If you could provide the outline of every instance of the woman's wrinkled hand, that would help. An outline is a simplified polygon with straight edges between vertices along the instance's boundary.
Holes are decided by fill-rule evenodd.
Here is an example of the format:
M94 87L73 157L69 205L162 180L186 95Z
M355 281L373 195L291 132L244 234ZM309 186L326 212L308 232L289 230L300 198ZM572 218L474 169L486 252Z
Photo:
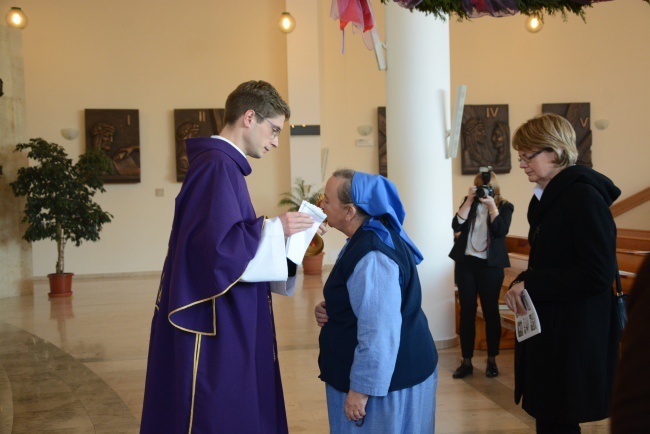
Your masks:
M366 414L365 410L368 399L368 395L363 394L350 389L347 395L344 407L344 410L348 420L356 421L362 419Z
M506 303L509 309L518 315L522 315L526 313L526 309L525 308L522 300L521 295L524 289L524 282L519 282L507 291L504 297Z
M317 323L319 327L323 327L328 320L328 316L326 310L326 305L325 301L321 301L320 303L315 306L315 318Z

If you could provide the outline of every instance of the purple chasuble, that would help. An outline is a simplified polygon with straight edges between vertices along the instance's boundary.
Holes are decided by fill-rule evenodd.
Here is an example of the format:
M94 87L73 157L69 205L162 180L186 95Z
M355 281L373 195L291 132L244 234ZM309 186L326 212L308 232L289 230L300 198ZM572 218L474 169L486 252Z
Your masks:
M245 157L227 142L212 138L198 138L186 140L190 166L175 205L175 215L152 322L141 428L141 433L284 433L288 432L279 368L270 293L268 283L246 283L238 281L250 260L255 256L260 240L264 217L256 218L244 177L251 173L251 167Z

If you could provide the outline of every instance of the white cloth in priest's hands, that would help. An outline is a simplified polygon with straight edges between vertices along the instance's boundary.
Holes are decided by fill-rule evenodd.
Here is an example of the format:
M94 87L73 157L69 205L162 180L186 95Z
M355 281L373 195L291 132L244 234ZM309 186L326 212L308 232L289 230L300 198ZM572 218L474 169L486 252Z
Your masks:
M313 225L309 229L295 234L289 237L286 246L286 257L296 264L301 264L303 260L305 253L317 231L321 223L325 220L326 216L322 209L304 200L299 208L299 212L308 213L314 221Z
M248 282L272 282L276 281L283 282L288 279L288 269L285 254L285 242L282 224L279 217L265 220L262 232L260 244L254 258L250 261L241 278L241 281Z

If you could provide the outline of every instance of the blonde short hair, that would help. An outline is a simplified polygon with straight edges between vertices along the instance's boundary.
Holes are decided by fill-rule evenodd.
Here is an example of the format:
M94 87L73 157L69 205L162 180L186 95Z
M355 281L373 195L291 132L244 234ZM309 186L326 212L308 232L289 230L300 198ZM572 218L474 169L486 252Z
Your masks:
M559 167L566 167L576 163L578 156L578 151L576 145L576 136L575 131L569 121L558 115L551 113L545 113L534 117L523 124L517 129L513 137L512 146L516 151L532 153L542 149L554 152L556 156L554 163Z

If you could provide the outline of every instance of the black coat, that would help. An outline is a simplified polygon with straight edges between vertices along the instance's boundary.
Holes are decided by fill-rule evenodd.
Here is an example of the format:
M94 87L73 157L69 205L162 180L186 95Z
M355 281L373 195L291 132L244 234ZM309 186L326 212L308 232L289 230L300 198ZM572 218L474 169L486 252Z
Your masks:
M534 418L559 422L584 422L605 419L609 413L612 381L618 355L619 330L613 317L613 283L616 271L616 227L609 207L620 194L620 190L605 176L585 166L571 166L558 173L547 185L540 200L533 196L528 209L530 255L529 268L516 279L523 280L537 311L541 324L541 333L516 345L515 366L515 400L518 404L523 396L522 407Z
M505 238L508 233L511 222L514 206L508 202L502 201L498 206L499 215L490 223L488 215L488 225L490 237L490 242L487 252L487 266L492 267L505 268L510 266L509 258L506 245ZM448 256L456 262L463 262L465 257L465 251L471 226L471 222L475 215L478 201L478 198L471 208L466 221L460 225L455 215L452 220L452 229L456 232L460 232Z
M628 310L628 321L621 339L621 356L613 391L611 418L611 434L627 434L650 433L650 377L639 373L646 372L650 364L650 322L647 315L650 310L650 257L646 257L635 278L634 284L630 292Z

